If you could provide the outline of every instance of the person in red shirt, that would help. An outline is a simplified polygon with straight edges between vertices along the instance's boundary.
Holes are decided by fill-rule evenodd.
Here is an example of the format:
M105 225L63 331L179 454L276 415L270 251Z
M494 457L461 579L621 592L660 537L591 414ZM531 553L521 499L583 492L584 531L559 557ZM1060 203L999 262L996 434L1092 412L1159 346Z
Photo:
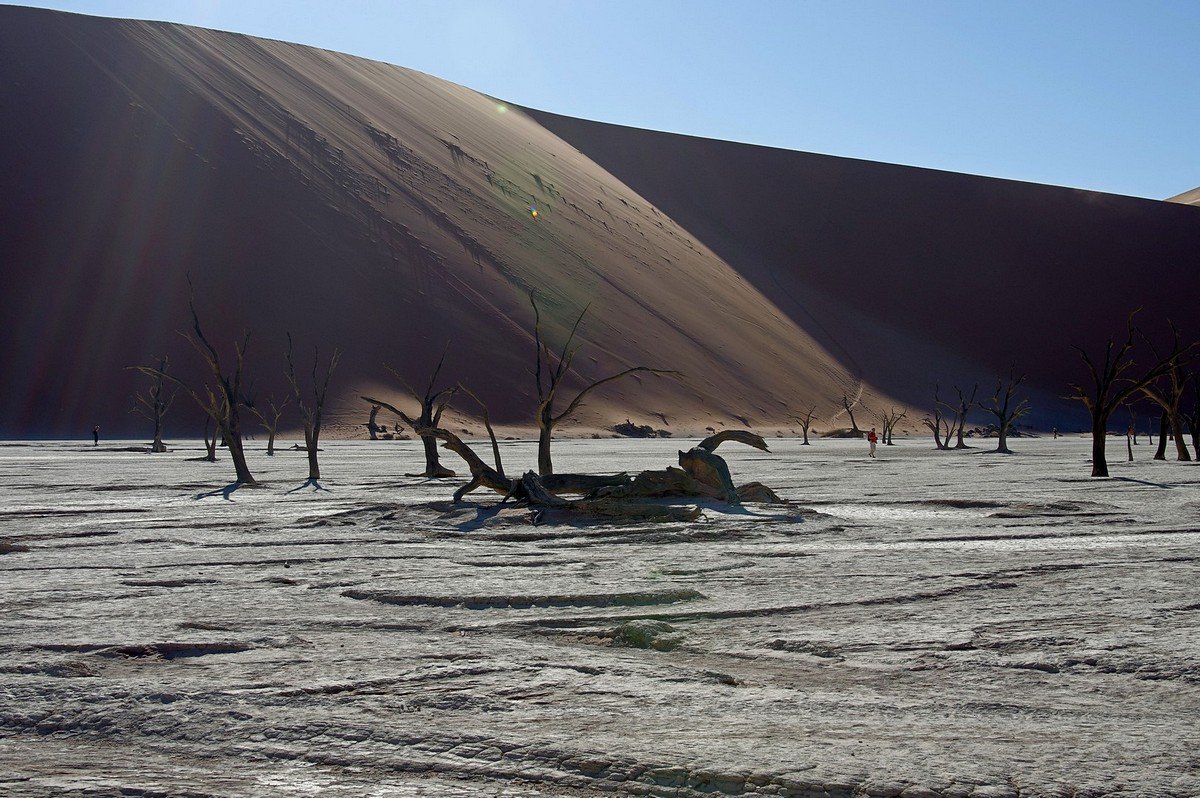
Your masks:
M866 436L870 446L869 457L874 458L876 457L876 448L878 440L876 430L873 426Z

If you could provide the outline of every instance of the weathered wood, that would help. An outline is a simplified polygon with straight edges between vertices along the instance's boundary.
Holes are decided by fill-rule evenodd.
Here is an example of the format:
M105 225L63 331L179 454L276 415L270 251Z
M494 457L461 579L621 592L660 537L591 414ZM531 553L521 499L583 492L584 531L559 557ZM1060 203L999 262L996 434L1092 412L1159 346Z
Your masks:
M768 445L760 435L744 430L725 430L705 438L695 447L712 453L720 444L729 441L742 443L764 451L769 451Z
M513 480L508 479L501 470L488 466L470 446L449 430L421 426L397 408L379 400L363 396L364 401L377 404L395 413L419 434L443 441L443 448L455 453L466 463L472 476L471 480L456 491L453 498L454 503L461 501L464 495L480 487L486 487L504 496L509 495L513 488ZM499 466L499 454L497 449L496 455Z
M759 482L751 482L737 487L737 493L738 497L741 501L767 504L783 504L784 502L771 488Z
M369 435L369 440L378 440L378 433L382 429L376 424L376 419L381 406L377 405L372 405L368 421L366 425Z
M590 516L642 521L681 522L693 521L701 515L701 508L694 506L679 507L631 501L610 497L576 500L566 500L554 494L548 489L539 475L531 471L525 473L517 482L509 494L520 503L545 511L557 512L578 516Z
M625 484L599 488L586 498L649 498L679 496L686 496L710 498L722 498L721 490L699 481L683 470L669 466L667 469L642 471Z
M488 434L493 454L495 466L495 470L503 477L504 471L496 435L490 421L490 415L486 404L473 392L460 382L457 388L474 400L480 409L483 423Z
M555 494L566 493L589 494L601 488L622 486L630 483L630 476L626 473L611 475L568 474L553 474L542 477L542 481L547 490Z
M679 451L679 464L688 474L698 481L718 490L720 498L733 505L740 502L727 464L723 458L704 448L696 447L686 452Z

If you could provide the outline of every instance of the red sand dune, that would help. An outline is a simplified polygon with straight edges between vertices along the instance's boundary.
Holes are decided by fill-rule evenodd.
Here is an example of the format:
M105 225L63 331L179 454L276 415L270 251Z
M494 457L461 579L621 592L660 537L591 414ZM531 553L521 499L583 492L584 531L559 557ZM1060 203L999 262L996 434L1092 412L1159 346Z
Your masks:
M1167 199L1167 201L1185 204L1200 205L1200 187L1198 187Z
M598 425L629 417L661 427L661 412L675 429L782 423L787 410L817 403L828 427L840 396L863 389L871 404L926 404L932 381L990 380L1013 360L1031 372L1043 423L1060 422L1069 407L1056 399L1075 364L1068 343L1099 341L1139 303L1148 319L1187 319L1197 291L1200 208L632 130L524 110L421 73L313 48L176 25L102 19L0 7L0 272L1 436L82 436L97 422L109 433L142 429L129 414L130 394L145 380L123 369L169 351L180 374L196 380L198 362L174 331L187 326L185 275L190 272L210 338L227 348L246 328L252 332L249 366L258 396L280 395L285 331L296 337L303 364L315 344L346 351L334 384L336 415L345 422L365 421L364 390L402 394L384 364L421 383L448 340L447 378L471 384L503 424L530 423L533 413L530 290L541 296L551 340L561 341L576 312L590 302L576 366L578 384L636 364L679 369L684 378L641 377L597 391L585 420ZM190 410L176 414L173 434L198 434Z

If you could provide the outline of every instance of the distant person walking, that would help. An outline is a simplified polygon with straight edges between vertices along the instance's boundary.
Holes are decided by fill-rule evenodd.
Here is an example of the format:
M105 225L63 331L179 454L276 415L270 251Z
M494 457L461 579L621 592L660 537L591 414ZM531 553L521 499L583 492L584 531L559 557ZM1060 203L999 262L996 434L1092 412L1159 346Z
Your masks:
M1052 429L1053 439L1057 440L1059 436L1058 432L1057 427L1053 427Z
M869 457L874 458L876 457L876 447L878 442L878 438L875 427L872 427L866 436L869 443Z
M92 430L94 441L94 446L98 446L100 426L95 425Z

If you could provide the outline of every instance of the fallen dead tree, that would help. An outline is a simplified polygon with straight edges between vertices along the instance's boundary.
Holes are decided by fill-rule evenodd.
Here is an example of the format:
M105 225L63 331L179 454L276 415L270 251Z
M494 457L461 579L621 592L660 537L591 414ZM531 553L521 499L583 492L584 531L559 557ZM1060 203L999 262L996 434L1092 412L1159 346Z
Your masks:
M483 487L503 496L502 502L514 501L517 506L533 508L535 523L542 520L546 511L578 517L615 518L637 521L693 521L700 517L701 508L695 505L675 506L645 501L650 499L701 498L738 505L744 502L783 503L773 490L757 482L734 486L726 460L713 452L721 443L732 440L766 451L770 451L760 435L744 431L723 431L707 438L691 450L679 452L680 468L643 471L632 477L625 473L612 475L560 474L540 475L530 470L517 479L506 477L494 433L485 417L494 455L494 466L490 465L456 434L444 428L421 425L396 408L372 397L361 397L400 415L417 433L442 441L442 447L459 455L471 473L471 479L454 493L453 501L458 504L468 493ZM581 496L576 499L563 498L563 494Z
M607 497L572 500L565 499L549 491L540 476L530 470L516 481L508 497L539 511L534 517L534 523L542 523L548 510L567 514L644 521L671 521L684 522L697 520L702 512L699 506L672 506Z
M720 500L735 505L744 501L768 503L782 503L781 499L768 487L756 482L735 486L726 461L714 451L724 441L736 441L764 451L769 451L766 441L757 434L741 430L726 430L710 436L688 451L678 451L680 468L669 467L662 470L649 470L641 472L626 484L601 488L593 494L599 497L620 498L641 498L683 496L702 497Z

